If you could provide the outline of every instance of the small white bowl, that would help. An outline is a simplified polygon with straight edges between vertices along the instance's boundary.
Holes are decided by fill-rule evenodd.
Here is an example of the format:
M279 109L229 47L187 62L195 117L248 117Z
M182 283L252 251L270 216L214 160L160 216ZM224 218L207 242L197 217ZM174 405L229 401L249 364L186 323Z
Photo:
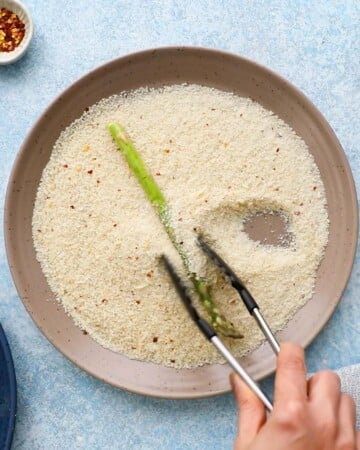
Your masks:
M20 19L24 22L25 26L25 34L20 44L13 51L9 52L0 52L0 65L10 64L20 59L25 53L29 45L33 35L33 24L32 19L28 10L19 0L0 0L0 9L5 8L12 11L17 14Z

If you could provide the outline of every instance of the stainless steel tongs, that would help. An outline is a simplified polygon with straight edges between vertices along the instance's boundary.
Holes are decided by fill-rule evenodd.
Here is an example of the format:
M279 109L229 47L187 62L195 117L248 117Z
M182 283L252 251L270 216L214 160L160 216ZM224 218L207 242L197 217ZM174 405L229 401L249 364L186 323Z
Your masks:
M272 404L270 400L255 381L251 377L221 340L214 329L209 322L199 315L192 302L191 298L185 285L166 256L163 255L162 258L165 266L178 293L191 317L204 335L213 344L234 370L263 403L268 411L272 411ZM208 256L211 260L221 271L233 287L239 294L249 312L255 319L258 325L268 341L275 354L278 354L280 346L267 323L263 317L255 300L242 282L224 260L204 241L203 237L198 236L198 243L200 247Z

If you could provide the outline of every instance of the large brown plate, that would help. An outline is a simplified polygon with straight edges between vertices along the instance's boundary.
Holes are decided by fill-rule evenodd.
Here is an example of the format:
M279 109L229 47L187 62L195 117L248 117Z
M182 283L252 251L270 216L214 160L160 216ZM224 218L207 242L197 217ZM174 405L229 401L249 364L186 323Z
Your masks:
M306 142L319 168L326 191L330 221L330 234L325 256L318 270L315 293L312 298L295 316L278 336L280 341L289 339L307 346L323 328L340 300L350 274L355 253L358 230L358 214L355 188L350 168L338 140L323 116L303 94L285 80L269 70L241 57L219 51L199 48L162 48L142 52L119 58L89 73L64 91L49 107L35 124L22 146L12 170L8 187L5 210L5 237L9 263L16 286L26 308L42 332L66 357L91 374L111 384L138 393L165 398L183 398L204 397L226 392L230 388L228 379L229 369L227 365L209 365L191 370L179 370L133 360L104 348L82 333L55 300L36 259L32 238L31 223L34 201L40 178L53 146L61 131L83 112L86 107L109 95L140 87L189 82L212 86L254 99L286 121ZM274 357L268 345L264 345L240 360L257 381L274 371Z

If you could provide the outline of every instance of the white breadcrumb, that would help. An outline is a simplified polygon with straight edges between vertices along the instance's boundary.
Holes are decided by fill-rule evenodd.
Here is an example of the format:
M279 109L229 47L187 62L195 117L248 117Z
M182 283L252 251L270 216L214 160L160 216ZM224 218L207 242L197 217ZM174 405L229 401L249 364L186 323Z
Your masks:
M262 312L274 331L280 330L313 293L317 268L322 258L328 237L328 219L324 187L317 167L304 141L281 119L252 100L199 85L175 85L156 90L143 89L105 99L93 106L60 135L41 178L33 214L33 237L38 259L51 289L78 326L85 330L101 345L133 358L175 367L191 367L222 361L216 351L205 339L190 319L163 269L159 267L158 256L164 252L179 268L179 260L156 214L106 129L108 123L117 122L123 125L154 176L170 205L173 223L186 251L190 255L194 270L212 280L215 300L224 314L244 332L245 338L238 340L225 339L236 355L242 355L259 346L264 338L236 294L221 277L195 244L196 231L200 229L246 284L261 307ZM292 238L290 247L262 245L250 240L244 230L244 218L255 211L270 211L281 213L286 218Z

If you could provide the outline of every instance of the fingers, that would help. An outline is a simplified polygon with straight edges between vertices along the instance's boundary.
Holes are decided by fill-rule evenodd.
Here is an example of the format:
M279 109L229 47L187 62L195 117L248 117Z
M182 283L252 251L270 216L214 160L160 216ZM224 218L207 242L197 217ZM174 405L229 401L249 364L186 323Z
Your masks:
M294 403L307 400L307 394L306 369L304 355L304 350L298 345L291 343L285 343L281 345L277 361L277 370L275 380L275 395L274 402L275 406L280 408L284 405L288 403L289 399Z
M338 375L331 371L320 371L313 375L308 382L308 397L311 402L318 402L323 404L324 400L330 402L334 408L338 408L340 400L341 390L341 384L340 379Z
M341 431L339 428L339 411L341 396L341 385L339 377L334 372L328 371L320 371L313 376L308 382L308 397L311 410L318 414L318 421L324 433L330 441L334 442L337 435Z
M338 419L338 434L336 443L338 448L360 448L360 447L355 447L356 443L356 408L354 400L350 396L346 394L342 394L340 398L339 404ZM359 440L358 445L360 444Z
M242 448L250 444L256 436L260 429L264 424L266 420L266 413L265 408L262 403L257 397L237 375L231 374L230 379L238 406L239 411L238 424L238 440L241 444Z
M333 372L329 371L319 371L308 382L308 395L309 401L321 410L322 409L326 411L333 411L335 415L339 407L341 395L341 384L339 376Z

